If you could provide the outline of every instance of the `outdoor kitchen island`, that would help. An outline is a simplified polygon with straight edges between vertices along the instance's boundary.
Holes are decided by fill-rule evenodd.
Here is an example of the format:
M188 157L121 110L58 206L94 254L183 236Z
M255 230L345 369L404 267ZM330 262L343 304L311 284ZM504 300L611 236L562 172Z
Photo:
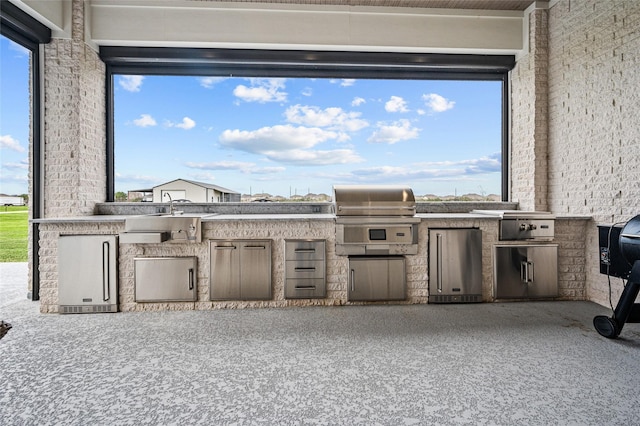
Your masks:
M201 214L201 241L176 241L129 243L120 238L117 253L118 311L181 310L206 310L224 308L252 308L298 306L328 306L390 303L397 304L427 304L429 293L428 264L428 236L430 228L476 228L482 231L482 302L496 302L494 295L493 249L498 240L498 218L486 215L466 213L419 213L417 254L405 254L406 296L403 300L365 302L348 300L349 257L336 254L336 216L318 209L318 213L266 214L223 213ZM259 300L211 300L210 286L212 275L218 272L211 267L212 241L267 241L270 251L270 295ZM125 231L125 221L132 215L120 214L102 214L91 216L40 219L33 222L39 223L40 310L44 313L59 313L59 299L58 278L60 269L58 247L59 237L70 235L122 235ZM194 293L193 300L140 302L136 300L135 260L143 258L177 258L181 257L196 258L192 281ZM588 217L556 217L555 243L558 247L558 295L552 300L585 300L585 228L589 222ZM324 241L325 290L323 297L303 298L285 298L285 287L287 268L286 242L301 240Z

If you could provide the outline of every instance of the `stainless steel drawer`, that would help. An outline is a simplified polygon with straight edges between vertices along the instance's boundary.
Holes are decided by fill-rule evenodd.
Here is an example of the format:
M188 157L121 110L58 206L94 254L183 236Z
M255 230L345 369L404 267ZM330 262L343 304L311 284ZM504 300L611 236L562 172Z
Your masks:
M325 262L322 260L318 261L286 261L286 277L289 279L300 279L323 278L325 277Z
M326 283L324 278L318 278L314 279L286 279L285 286L285 298L289 299L296 298L322 298L326 296Z
M325 241L301 240L287 240L285 246L285 260L325 260Z

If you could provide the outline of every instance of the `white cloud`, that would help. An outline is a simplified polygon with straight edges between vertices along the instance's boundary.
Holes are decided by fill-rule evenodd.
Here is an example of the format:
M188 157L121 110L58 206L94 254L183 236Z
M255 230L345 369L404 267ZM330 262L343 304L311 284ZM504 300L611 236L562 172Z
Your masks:
M462 179L469 176L490 173L501 173L501 167L500 153L496 153L489 156L482 157L477 159L468 159L457 161L427 162L409 164L404 166L383 166L359 169L352 172L352 175L355 180L368 181L379 181L383 182L396 181L416 181L428 179L438 179L449 178Z
M420 129L413 127L409 121L410 120L403 119L389 125L382 123L378 123L377 127L378 129L369 137L368 142L375 143L383 143L394 144L401 141L415 139L419 136Z
M352 100L351 105L352 106L359 106L367 102L366 101L364 98L360 97L356 97Z
M299 164L311 166L318 165L343 164L364 161L352 149L323 150L311 150L314 146L325 141L339 139L342 135L341 133L325 130L315 127L297 127L290 125L278 125L271 127L264 127L255 131L225 130L220 137L220 144L226 147L256 154L264 155L268 160L292 164Z
M119 182L127 182L132 183L136 185L142 185L146 186L158 184L163 182L163 179L155 176L142 175L136 174L120 173L116 172L115 175Z
M251 86L239 85L234 89L233 94L237 97L246 102L257 102L261 103L274 102L285 102L287 99L287 93L281 90L285 88L285 79L250 79Z
M132 92L139 92L145 76L133 75L126 75L119 78L119 85L127 91Z
M286 168L281 166L263 167L257 167L255 163L249 162L227 161L220 161L218 162L197 163L191 162L185 163L185 166L196 169L207 170L223 170L227 171L232 170L236 170L246 174L271 174L284 172Z
M211 173L191 173L187 175L192 179L192 180L200 182L212 182L216 180L216 176Z
M313 89L309 87L305 87L302 91L301 94L304 96L309 97L313 95Z
M437 94L432 93L430 94L426 94L421 97L425 100L426 104L432 112L443 112L453 108L456 103L447 99Z
M28 170L29 166L28 162L28 158L18 163L12 162L7 163L3 163L2 166L3 169L16 170Z
M254 131L230 130L225 130L220 137L220 143L224 146L252 153L263 153L271 151L281 151L293 149L301 149L310 148L319 143L338 137L336 132L328 131L317 128L300 127L296 127L289 125L277 125L270 127L264 127Z
M20 142L15 139L10 135L0 135L0 149L9 149L18 152L25 152L25 148L20 145Z
M24 190L10 191L15 193L26 192L26 186L29 181L27 173L21 174L15 173L17 174L7 174L5 170L0 170L0 183L5 183L3 184L12 183L18 184L25 189ZM9 191L3 190L3 192L9 192Z
M151 115L147 114L141 114L140 118L133 120L133 122L136 126L141 127L147 127L154 126L157 124L155 120Z
M391 96L390 100L385 103L385 110L388 112L401 112L401 113L409 111L407 107L406 101L401 97L397 96Z
M193 128L196 124L195 121L188 117L184 117L182 121L183 122L178 123L168 122L166 124L167 127L175 127L180 128L185 130L189 130Z
M198 80L201 86L208 89L212 88L217 84L227 79L227 77L200 77L202 78L198 78Z
M332 84L338 84L343 87L349 87L354 85L356 81L355 79L332 79L328 81Z
M304 106L299 104L290 107L284 112L288 122L315 127L325 127L330 129L351 132L357 131L370 125L366 120L360 119L361 112L346 112L338 107L330 107L323 110L315 106Z
M293 164L314 166L323 165L344 164L360 162L364 161L356 152L350 149L340 149L336 150L291 150L279 152L267 152L263 153L271 160Z

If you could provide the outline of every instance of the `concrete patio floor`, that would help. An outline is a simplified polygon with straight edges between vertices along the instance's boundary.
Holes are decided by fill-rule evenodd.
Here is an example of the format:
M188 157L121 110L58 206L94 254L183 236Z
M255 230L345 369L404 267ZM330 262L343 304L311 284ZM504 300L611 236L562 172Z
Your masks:
M594 315L610 313L607 309L589 302L548 302L448 305L371 306L131 313L80 315L39 314L38 303L25 300L27 264L0 264L0 317L14 326L0 342L0 425L188 425L192 424L381 425L550 425L609 425L640 424L640 324L627 324L619 340L607 340L596 333L591 324Z

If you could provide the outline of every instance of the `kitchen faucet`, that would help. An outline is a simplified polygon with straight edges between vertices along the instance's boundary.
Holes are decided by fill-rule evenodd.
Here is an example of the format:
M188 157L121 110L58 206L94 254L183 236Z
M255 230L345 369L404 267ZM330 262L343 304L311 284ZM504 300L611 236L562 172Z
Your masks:
M163 194L165 195L164 196L168 197L170 201L170 213L172 216L176 214L175 213L174 203L172 199L172 198L168 192L167 192Z

